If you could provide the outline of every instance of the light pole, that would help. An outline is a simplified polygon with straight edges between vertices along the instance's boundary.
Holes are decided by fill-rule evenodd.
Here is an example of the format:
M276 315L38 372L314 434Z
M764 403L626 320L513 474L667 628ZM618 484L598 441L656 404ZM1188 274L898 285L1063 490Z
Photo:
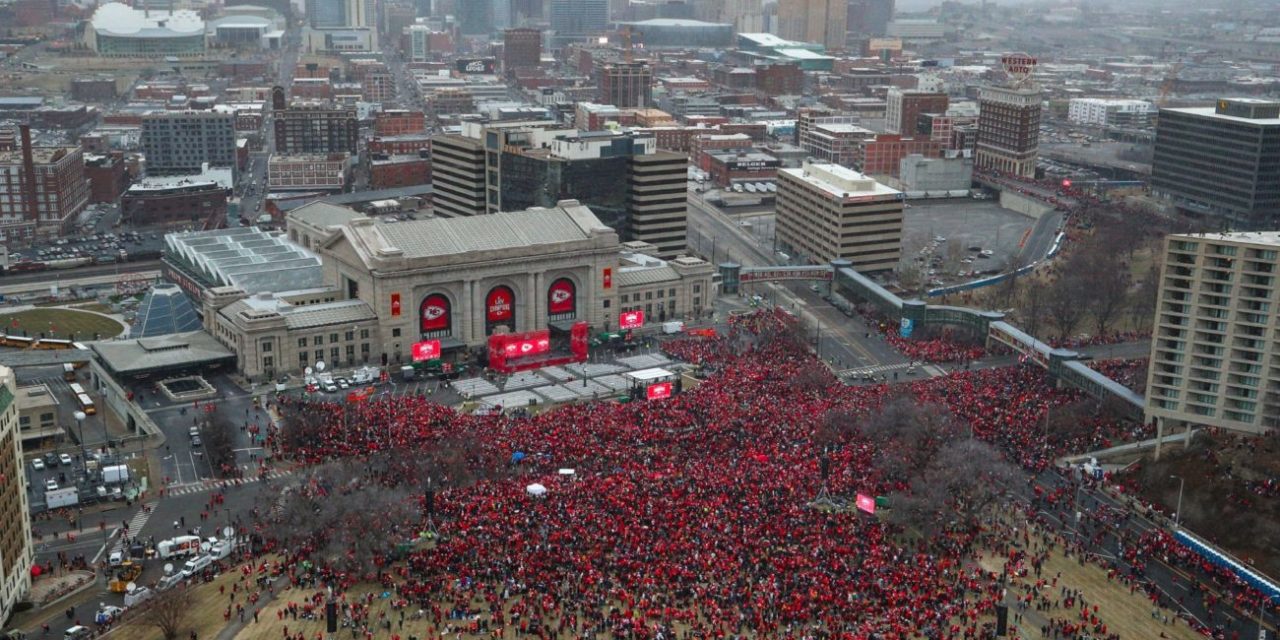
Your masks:
M1259 604L1257 619L1258 631L1259 640L1265 640L1264 615L1266 604L1274 597L1270 595L1264 595Z
M83 428L83 424L88 415L82 411L76 411L73 415L77 423L79 440L82 451L82 463L87 463L87 451L85 445Z
M1175 528L1180 526L1181 514L1181 507L1185 485L1185 480L1183 477L1176 475L1171 475L1170 478L1179 480L1179 489L1176 508L1174 516L1174 524Z

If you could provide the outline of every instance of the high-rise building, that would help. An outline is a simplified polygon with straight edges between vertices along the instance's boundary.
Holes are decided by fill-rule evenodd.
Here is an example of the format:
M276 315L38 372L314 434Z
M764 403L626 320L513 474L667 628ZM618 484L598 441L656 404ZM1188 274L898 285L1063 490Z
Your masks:
M491 31L504 31L512 26L512 13L511 0L489 0L490 4L490 27Z
M15 606L31 589L31 570L34 559L30 515L28 503L26 470L23 463L18 412L16 377L12 369L0 365L0 476L6 480L0 483L0 619L7 621L14 612Z
M295 102L286 108L274 110L274 130L275 152L283 154L299 154L356 153L359 125L354 108L336 106L321 102Z
M203 166L233 167L236 163L235 113L208 111L176 111L172 112L154 112L143 115L141 137L148 173L152 175L169 175L200 172Z
M536 21L542 18L544 13L544 0L511 0L511 8L513 24L522 25L532 21Z
M652 71L648 63L643 61L630 63L624 62L603 64L597 67L597 81L598 91L597 102L622 108L647 108L652 106Z
M672 257L685 250L685 217L688 163L686 155L658 151L655 137L627 132L584 132L548 128L552 123L523 123L502 124L464 123L463 134L438 136L432 142L435 211L444 215L474 215L549 206L560 200L575 199L590 207L602 222L618 231L624 239L652 243L663 257Z
M892 87L887 93L885 127L886 132L910 137L918 133L919 116L924 113L944 113L950 104L948 94L919 91L906 91Z
M1274 305L1280 294L1276 273L1280 270L1280 232L1242 232L1238 233L1171 235L1166 238L1153 329L1146 399L1146 420L1156 419L1160 428L1183 426L1209 426L1258 433L1280 426L1280 321Z
M452 134L434 136L431 143L433 193L432 200L435 213L448 217L479 215L486 211L485 147L480 140L461 135Z
M1280 222L1280 101L1249 98L1220 99L1214 108L1161 109L1158 117L1151 183L1153 192L1169 199L1180 209L1194 214L1220 217L1224 224L1246 229L1275 229Z
M599 33L607 29L609 20L609 0L550 0L549 22L557 45L582 40L589 36Z
M410 60L413 62L423 62L428 60L431 49L430 44L432 30L426 25L415 24L410 26L408 30L410 41Z
M488 34L492 29L491 0L463 0L456 5L460 30L462 34L473 35Z
M861 36L883 36L887 34L888 25L892 20L895 7L894 0L849 0L848 5L847 28L849 32Z
M1153 103L1143 100L1084 98L1074 98L1069 101L1068 112L1068 120L1072 123L1091 126L1107 127L1144 128L1150 126L1157 110Z
M507 29L504 33L503 60L503 73L511 76L517 69L538 67L540 63L542 47L542 35L541 30L530 28Z
M822 264L837 259L848 259L859 272L881 272L897 268L901 255L904 204L901 193L851 169L833 164L815 164L806 162L802 168L778 170L776 236L784 251L791 251L793 257Z
M820 43L830 49L844 49L846 40L847 6L848 0L781 0L778 7L779 35L784 38L806 42Z
M78 216L88 204L91 186L85 175L83 155L79 147L34 148L31 143L29 130L25 125L20 128L21 146L15 150L0 152L0 241L7 243L18 241L30 241L35 235L58 235L66 233L73 227Z
M1034 177L1038 158L1042 95L1040 89L1033 87L1016 88L1000 87L984 87L980 91L975 165L977 169L995 171L1025 177Z
M340 28L346 25L346 14L347 4L346 0L307 0L305 6L309 25L314 28Z

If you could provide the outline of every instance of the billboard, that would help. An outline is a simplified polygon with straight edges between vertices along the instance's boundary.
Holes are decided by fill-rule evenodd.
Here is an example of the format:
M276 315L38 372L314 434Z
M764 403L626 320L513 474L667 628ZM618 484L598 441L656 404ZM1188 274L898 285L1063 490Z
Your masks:
M553 315L566 314L572 314L576 312L576 288L573 282L567 278L560 278L552 282L548 290L548 313Z
M602 271L602 280L604 289L608 289L612 288L612 268L605 267Z
M426 296L420 304L420 331L423 335L439 331L448 331L451 327L451 306L447 297L437 293Z
M412 361L418 362L440 358L441 353L441 344L440 340L425 340L415 343L412 347Z
M505 359L511 359L550 352L550 337L548 329L518 334L508 334L503 348Z
M870 514L875 514L876 502L874 497L860 493L856 495L856 505L857 509Z
M514 293L508 286L497 286L490 290L485 300L486 319L489 324L510 324L514 316Z
M648 385L646 392L646 396L648 400L657 400L670 398L672 394L672 382L660 382Z
M645 321L644 311L640 310L620 312L619 319L619 329L633 329L642 327Z
M401 304L401 297L400 293L391 293L390 299L391 315L398 318L401 314L402 305Z
M496 71L496 58L464 58L456 61L456 71L463 74L494 74Z

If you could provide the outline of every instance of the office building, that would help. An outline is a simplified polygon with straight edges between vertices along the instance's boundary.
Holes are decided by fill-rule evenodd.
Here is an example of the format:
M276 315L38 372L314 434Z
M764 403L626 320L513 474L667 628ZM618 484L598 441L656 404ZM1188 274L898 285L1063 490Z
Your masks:
M507 29L504 33L504 41L502 63L502 72L510 77L519 69L526 69L537 68L540 64L542 48L542 35L541 30L530 28Z
M779 37L811 43L819 43L829 49L843 49L846 41L847 5L848 0L780 0L778 8Z
M461 135L436 135L431 141L432 157L433 208L437 214L448 217L478 215L486 211L485 153L483 144L480 140Z
M511 0L511 8L513 24L521 25L531 22L535 22L541 19L544 13L544 0Z
M124 224L139 226L160 225L180 225L190 228L205 230L225 227L227 222L228 202L232 190L227 169L227 179L220 180L210 175L197 175L187 179L171 178L149 179L129 187L120 200L121 219Z
M1069 101L1068 120L1075 124L1100 127L1129 128L1145 128L1151 125L1157 110L1151 102L1139 100L1104 99L1092 98L1076 98Z
M896 269L900 260L903 229L903 194L851 169L833 164L815 164L806 162L801 168L779 170L777 184L777 210L776 233L779 244L794 260L822 264L837 259L848 259L859 272L878 272Z
M850 33L865 37L882 36L887 35L888 25L892 20L894 12L894 0L848 0L847 28Z
M0 483L0 620L9 620L17 603L25 598L31 588L31 572L34 556L28 498L27 476L23 461L19 427L19 409L17 399L16 376L12 368L0 366L0 475L7 480Z
M492 7L492 0L464 0L455 4L455 6L460 32L465 35L480 35L487 34L491 31L492 19L491 13Z
M15 150L0 152L0 240L7 244L15 242L29 242L37 236L58 236L68 233L89 201L90 185L85 175L83 155L79 147L32 147L29 129L23 125L20 129L20 147Z
M823 115L819 112L801 110L796 125L798 145L818 160L848 167L853 167L859 155L859 147L864 141L875 139L876 133L859 125L861 118L854 116L835 116Z
M655 245L660 256L676 256L685 249L685 215L688 163L686 155L659 151L655 137L646 134L601 131L587 133L549 128L549 123L516 123L506 125L466 123L462 134L435 137L432 145L434 205L437 212L447 216L472 215L553 206L559 200L573 199L591 207L594 214L628 241L639 241ZM486 151L490 160L486 171Z
M346 0L307 0L305 5L308 23L313 28L338 28L346 26Z
M1276 273L1280 270L1280 232L1241 232L1220 234L1169 235L1166 239L1148 368L1146 418L1158 420L1160 432L1184 426L1206 426L1258 433L1280 427L1280 315L1275 307L1280 296Z
M607 29L609 20L609 0L550 0L549 15L550 28L554 33L554 40L558 46L571 42L584 40Z
M887 133L898 134L909 137L915 136L919 131L918 121L921 114L946 112L949 105L949 97L944 93L904 90L890 87L886 97L886 106L885 129Z
M976 149L976 169L1005 173L1029 178L1034 177L1038 157L1042 94L1038 88L983 87L980 91Z
M1212 108L1160 109L1151 177L1152 192L1170 200L1178 209L1193 214L1220 218L1224 227L1269 230L1280 226L1280 101L1247 98L1222 99Z
M142 117L142 144L148 173L152 175L169 175L199 173L204 166L233 167L236 163L235 113L208 111L149 112Z
M338 192L345 191L349 181L351 164L350 155L346 153L337 152L324 154L319 153L305 154L272 154L268 160L268 186L273 191L295 191Z
M619 108L646 108L652 106L652 71L648 63L643 61L601 64L597 69L598 103L615 106Z
M284 154L355 153L359 132L359 126L354 107L337 106L322 102L298 101L283 109L277 108L274 112L274 132L275 152Z

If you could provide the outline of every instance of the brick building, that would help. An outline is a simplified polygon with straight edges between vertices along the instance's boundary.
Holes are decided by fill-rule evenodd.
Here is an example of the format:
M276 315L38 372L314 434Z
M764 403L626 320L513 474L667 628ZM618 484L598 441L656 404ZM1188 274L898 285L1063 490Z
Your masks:
M409 134L394 136L387 136L373 137L367 141L366 148L370 154L395 155L416 154L423 152L429 153L431 149L431 137L427 134Z
M123 154L119 152L105 154L85 154L84 159L84 171L90 186L89 201L93 203L115 204L127 188L129 180L125 165Z
M411 110L385 110L375 114L373 128L374 135L382 137L403 135L407 134L424 133L426 129L425 115L421 111Z
M754 152L739 152L737 153L717 153L705 154L709 161L707 170L713 183L720 187L727 187L736 182L773 182L782 163L778 158L767 154Z
M529 28L507 29L504 33L504 41L502 61L502 72L509 76L514 74L517 69L536 68L540 65L542 38L541 30Z
M50 236L66 234L89 201L89 182L85 177L83 155L79 147L34 148L31 144L29 131L24 125L21 132L21 147L17 150L0 152L0 230L3 234L3 241L28 240L37 235Z
M71 81L71 96L73 100L84 102L108 102L116 99L118 95L115 79L110 77L94 77L92 78L76 78Z
M181 179L163 183L151 182L132 186L121 196L121 218L124 223L134 225L190 225L201 230L211 230L225 227L230 189L212 180L189 180Z
M431 162L428 156L417 155L395 155L375 157L369 161L369 185L371 189L381 189L411 186L425 184L431 182Z
M771 64L755 66L755 87L768 96L787 95L799 95L803 92L804 84L804 71L796 64Z
M273 95L274 129L276 152L284 154L355 153L359 130L355 108L332 106L314 102L293 104L287 107L283 107L283 97L280 92Z
M926 137L908 138L894 134L880 134L871 139L863 141L858 147L853 166L865 175L888 175L896 177L900 174L900 164L902 159L909 155L920 155L926 158L937 158L941 156L940 147L937 143Z

